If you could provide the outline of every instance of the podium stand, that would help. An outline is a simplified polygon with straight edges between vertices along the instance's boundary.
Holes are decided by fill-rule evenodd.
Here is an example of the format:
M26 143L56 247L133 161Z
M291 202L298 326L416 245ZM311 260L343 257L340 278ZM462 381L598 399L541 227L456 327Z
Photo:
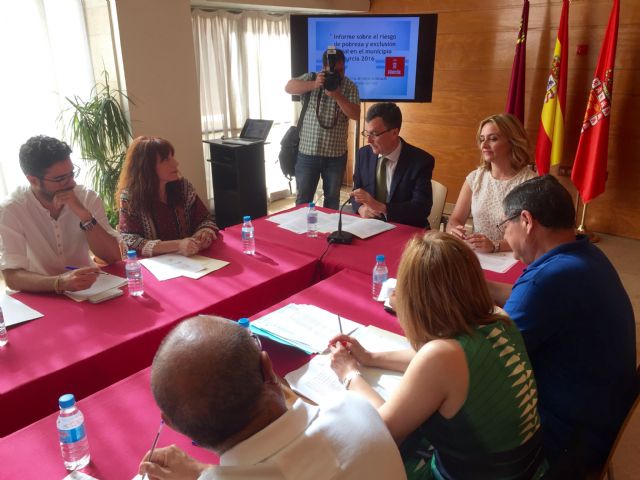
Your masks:
M227 144L220 140L205 140L210 147L211 164L215 209L216 223L221 228L241 223L244 215L248 215L254 218L265 216L267 212L267 198L264 159L264 143L259 142L254 144L244 145Z

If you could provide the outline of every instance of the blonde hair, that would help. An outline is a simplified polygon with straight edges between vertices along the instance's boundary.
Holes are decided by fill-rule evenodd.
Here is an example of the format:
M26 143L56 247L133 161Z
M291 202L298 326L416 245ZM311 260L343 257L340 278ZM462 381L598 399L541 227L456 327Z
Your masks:
M398 273L396 306L399 320L407 338L414 349L418 350L423 344L431 340L441 338L452 338L464 334L472 334L477 325L500 321L509 322L508 316L497 312L491 297L477 256L463 241L451 235L437 231L431 231L421 236L417 236L408 242L401 258Z
M518 171L527 166L533 164L533 160L529 140L522 124L518 118L511 114L507 113L502 113L489 116L481 121L476 134L476 142L480 146L480 137L482 129L487 123L491 122L499 129L500 133L504 136L511 146L512 153L511 158L511 165L514 170ZM481 161L480 166L487 170L491 171L491 163L487 161L481 155Z

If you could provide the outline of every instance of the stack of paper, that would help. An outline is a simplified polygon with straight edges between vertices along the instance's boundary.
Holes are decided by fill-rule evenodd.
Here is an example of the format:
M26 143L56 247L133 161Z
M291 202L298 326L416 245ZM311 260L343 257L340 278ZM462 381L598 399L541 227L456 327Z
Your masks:
M343 230L351 233L362 239L365 239L388 230L395 228L395 225L380 220L372 219L365 219L351 215L342 215L342 222ZM307 232L307 210L303 208L298 209L269 217L267 220L278 224L279 227L299 234L303 234ZM319 233L330 233L337 230L340 213L333 213L329 214L324 212L318 211L318 221L317 228Z
M65 291L64 294L78 302L88 300L104 298L105 295L110 296L105 292L117 289L122 286L127 284L127 280L121 277L102 272L92 286L87 289L73 292Z
M342 317L339 323L337 314L332 313L312 305L290 304L250 323L251 330L258 335L266 337L283 344L295 347L309 354L322 352L327 349L329 340L340 333L340 322L344 334L349 334L362 325Z
M343 392L344 388L330 366L330 355L317 355L307 364L285 376L292 389L319 404L331 399L338 392ZM403 350L411 347L404 337L378 328L374 326L357 329L352 335L368 350L374 352ZM381 397L387 400L400 383L402 378L402 373L381 369L365 367L359 367L363 377Z
M183 276L194 279L198 279L205 275L223 267L229 264L228 262L198 255L187 257L177 254L165 254L150 258L146 258L139 260L159 281L162 281Z

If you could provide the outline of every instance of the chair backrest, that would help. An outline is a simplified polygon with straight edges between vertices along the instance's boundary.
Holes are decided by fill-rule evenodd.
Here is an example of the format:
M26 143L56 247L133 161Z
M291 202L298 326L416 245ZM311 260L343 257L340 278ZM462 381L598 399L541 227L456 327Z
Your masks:
M635 400L625 418L617 434L606 461L602 469L598 478L601 480L605 479L610 480L614 480L614 475L612 465L612 460L616 452L617 448L624 436L628 426L631 422L632 417L640 410L640 395L637 395ZM638 387L640 387L640 365L638 365L636 374L637 374Z
M431 179L433 203L431 211L428 218L429 223L432 230L439 230L448 190L447 187L434 180Z

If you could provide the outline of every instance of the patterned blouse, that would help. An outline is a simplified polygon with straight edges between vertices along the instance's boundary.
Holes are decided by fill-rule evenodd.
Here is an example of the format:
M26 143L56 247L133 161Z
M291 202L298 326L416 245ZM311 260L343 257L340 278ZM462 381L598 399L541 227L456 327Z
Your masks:
M135 249L139 255L146 257L152 256L154 246L161 241L182 239L194 235L198 230L207 229L218 232L213 216L196 193L192 184L184 178L167 184L167 192L168 202L165 204L158 199L154 202L152 214L142 213L129 203L128 192L124 189L120 196L119 227L123 239L129 249Z
M503 213L502 202L508 193L516 186L536 176L535 172L528 167L524 167L512 178L504 180L495 179L488 170L480 167L467 176L466 181L472 191L471 210L474 227L474 233L482 233L492 241L499 241L504 237L496 225L502 220Z

